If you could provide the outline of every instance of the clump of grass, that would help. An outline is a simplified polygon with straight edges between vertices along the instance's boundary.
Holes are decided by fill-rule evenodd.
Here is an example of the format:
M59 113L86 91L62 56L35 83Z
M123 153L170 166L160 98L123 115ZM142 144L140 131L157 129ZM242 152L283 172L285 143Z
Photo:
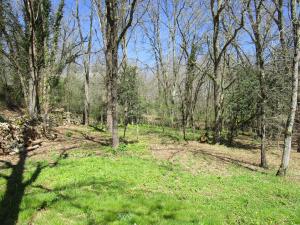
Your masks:
M74 134L70 131L68 131L65 133L66 137L72 137L73 135Z
M122 144L119 145L117 149L118 152L123 152L127 151L127 145L122 143Z

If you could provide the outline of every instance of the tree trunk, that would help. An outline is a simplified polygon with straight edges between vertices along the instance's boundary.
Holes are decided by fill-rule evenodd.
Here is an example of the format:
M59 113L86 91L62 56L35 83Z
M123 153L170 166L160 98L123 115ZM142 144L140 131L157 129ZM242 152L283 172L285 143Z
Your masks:
M89 72L86 72L85 77L85 93L84 110L84 125L89 125L90 106L89 95Z
M111 103L112 123L112 144L113 148L114 148L118 147L119 143L118 128L117 106L117 89L118 69L118 55L117 46L114 47L112 54L112 64L113 68L112 68L111 87Z
M29 89L29 95L28 104L29 102L28 108L29 114L32 119L36 119L38 116L38 83L34 75L33 77L31 76L28 83ZM33 71L30 73L34 73Z
M106 62L106 67L107 75L106 80L107 78L106 87L106 119L106 125L109 132L112 133L112 118L111 101L111 85L109 80L108 80L110 75L108 71L110 70L109 66L108 65L108 59Z
M126 136L127 126L129 121L128 120L128 111L127 102L125 103L124 114L124 129L123 138L127 137Z
M50 86L48 80L48 71L46 71L44 72L43 85L43 104L42 102L43 108L43 125L44 133L47 134L48 127L49 123L49 115L50 93Z
M84 108L84 125L88 126L89 125L90 109L90 100L89 89L90 83L90 55L88 55L88 61L85 66L85 83L84 88L85 86L84 93L85 91ZM91 52L87 53L90 54L90 53Z
M29 31L30 31L29 36L30 43L29 48L29 57L30 57L29 61L30 75L28 83L28 88L29 96L28 101L29 105L28 106L28 110L29 114L32 119L36 119L38 117L39 109L39 72L37 62L37 49L35 25L35 21L34 19L35 15L31 6L31 2L27 0L25 7L26 10L29 16L28 15L28 19Z
M108 20L106 36L107 42L106 52L107 62L106 69L107 67L107 75L108 83L107 88L108 100L107 117L108 129L111 125L112 140L112 147L117 148L119 144L118 130L117 105L117 91L118 69L118 41L117 16L117 1L113 1L111 2L107 1L106 3Z
M208 117L209 109L210 94L211 92L211 81L209 81L207 91L206 102L205 117L205 136L208 141L209 135L209 115Z
M222 119L222 102L224 97L222 92L221 83L221 74L219 66L216 66L215 69L214 74L215 72L215 79L213 83L214 85L214 110L215 114L214 129L214 143L221 143L221 139Z
M267 160L266 155L266 115L265 111L266 99L266 91L265 78L264 65L260 53L256 53L260 55L258 55L259 61L258 59L259 69L259 73L260 93L261 97L260 104L260 132L261 144L260 148L261 152L261 161L260 166L264 168L268 168Z
M92 39L93 31L92 33L93 25L93 9L90 10L89 23L89 33L87 47L84 57L83 62L85 75L84 88L84 105L83 120L83 124L85 125L89 125L90 108L89 87L90 66L91 52L92 43ZM79 13L79 5L78 0L76 0L76 16L79 33L79 34L81 41L81 47L84 52L84 44L85 40L84 39L82 30L81 25Z
M300 36L299 19L296 13L297 13L297 4L296 0L291 0L291 9L293 29L294 49L293 67L292 90L291 106L286 125L285 132L284 146L281 163L280 167L277 173L277 175L282 176L286 175L289 163L291 148L292 136L293 128L297 106L298 84L298 80L300 53L300 42L299 44Z
M296 135L297 152L300 153L300 121L299 123L300 117L300 98L299 100L300 94L298 93L297 107L296 114L295 124L296 128L295 127L296 132L295 137ZM298 90L299 92L299 88L298 86Z
M17 74L18 72L18 76L20 80L22 91L24 98L25 106L28 107L29 105L29 100L28 85L27 87L26 82L24 78L24 77L19 70L18 68Z
M89 125L90 121L89 122L90 112L90 93L89 95L90 89L90 70L91 52L92 45L93 27L93 9L91 9L90 14L89 34L89 36L87 50L87 55L84 63L85 65L85 100L84 119L84 123L85 125Z
M185 103L183 102L182 101L181 106L182 122L182 123L183 139L186 140L186 125L187 121L186 120L186 116Z

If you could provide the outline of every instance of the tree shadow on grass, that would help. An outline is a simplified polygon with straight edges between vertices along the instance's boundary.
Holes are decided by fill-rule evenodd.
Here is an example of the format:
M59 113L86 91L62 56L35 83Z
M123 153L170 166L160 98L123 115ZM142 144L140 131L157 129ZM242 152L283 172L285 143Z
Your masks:
M180 136L179 132L175 131L173 132L169 131L155 130L148 130L144 132L142 132L146 135L152 134L159 135L160 137L168 139L172 141L177 142L181 140L181 136Z
M88 141L89 141L99 144L103 146L110 146L111 143L109 139L99 139L99 140L92 136L90 136L84 133L81 133L83 138Z
M182 139L181 138L178 134L174 133L164 133L162 134L161 134L163 138L165 138L169 139L174 142L178 142Z
M105 129L103 127L99 127L95 125L90 125L88 126L92 128L96 131L101 132L105 132Z
M36 208L36 212L42 211L52 207L57 203L61 201L67 202L70 206L80 210L85 214L87 220L87 224L97 224L93 215L95 212L90 206L80 203L80 198L85 198L82 196L74 196L70 195L72 189L83 189L81 193L84 194L85 187L87 187L87 191L95 193L97 195L101 195L105 189L117 191L124 192L124 191L128 185L126 182L115 180L108 181L108 180L92 180L90 181L76 182L76 184L71 183L71 184L64 185L60 187L54 188L52 189L42 185L32 185L32 187L38 189L47 193L52 193L56 196L52 200L48 201L44 201ZM37 213L34 213L30 220L30 224L34 222L35 217Z
M241 149L252 151L256 150L258 147L258 145L251 143L244 143L240 141L235 140L235 141L230 142L228 141L224 141L225 146L230 147Z
M43 165L40 163L38 163L34 171L29 179L24 180L24 174L26 161L28 157L28 151L22 151L19 155L18 161L15 165L7 161L2 161L6 167L12 170L9 176L2 174L0 176L6 180L6 190L1 200L0 205L0 223L4 225L13 225L17 223L20 210L20 206L27 187L36 181L42 170L48 167L53 167L58 165L59 160L67 157L65 150L61 153L56 161L52 163L47 165Z
M136 140L130 140L126 138L120 137L120 142L126 144L127 145L128 144L132 144L139 143L139 140L135 139Z
M266 172L262 171L258 163L255 163L247 161L241 159L237 159L233 158L234 157L220 155L212 153L199 149L198 149L194 151L193 152L194 155L200 155L198 154L209 156L226 163L228 163L247 169L251 171L260 172L264 174L266 174Z
M101 138L97 136L97 137L94 136L80 130L72 129L67 132L71 132L71 136L69 138L72 140L77 141L75 142L82 141L87 141L92 142L98 144L102 146L110 146L111 144L111 140L108 138L101 137ZM72 136L72 133L76 133L78 135L76 136ZM93 127L95 130L96 128ZM93 126L89 126L91 127Z
M37 211L46 210L50 208L56 210L55 204L61 201L67 202L70 207L80 210L85 216L86 220L86 224L106 224L118 222L126 220L133 224L133 220L132 222L129 217L133 215L140 218L147 217L151 217L158 214L165 220L174 221L177 210L181 209L181 205L167 209L164 205L164 200L160 199L153 200L152 197L148 200L140 202L136 199L142 198L144 200L145 190L136 190L129 195L129 199L126 198L118 203L111 201L112 207L93 208L93 205L85 201L80 201L87 198L84 195L86 191L95 193L97 196L102 194L106 190L118 193L126 193L126 191L130 186L128 183L121 180L92 180L90 181L86 181L74 184L68 184L61 187L51 189L41 185L33 185L32 187L48 193L52 193L56 196L52 200L43 202L37 207ZM72 196L72 189L78 189L78 188L82 190L79 196ZM30 223L34 222L37 213L34 213L30 219ZM63 211L59 210L60 215L63 215ZM138 210L141 205L144 210ZM158 194L150 191L147 191L152 194ZM137 204L132 204L133 200ZM116 208L116 204L119 204Z

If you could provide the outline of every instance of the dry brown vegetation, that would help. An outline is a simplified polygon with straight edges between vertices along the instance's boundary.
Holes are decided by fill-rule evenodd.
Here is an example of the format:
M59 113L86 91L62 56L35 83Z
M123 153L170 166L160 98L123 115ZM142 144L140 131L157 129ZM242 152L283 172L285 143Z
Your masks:
M151 145L151 151L155 158L169 161L174 163L178 163L188 170L194 173L203 172L208 173L212 172L223 176L226 175L230 175L237 171L231 171L232 165L263 173L275 173L281 159L281 152L273 148L268 150L269 169L264 169L259 167L260 153L259 148L252 147L254 148L247 149L227 147L222 145L213 145L200 143L194 141L178 144L155 144ZM293 150L291 157L290 171L288 177L300 181L300 154L294 151Z

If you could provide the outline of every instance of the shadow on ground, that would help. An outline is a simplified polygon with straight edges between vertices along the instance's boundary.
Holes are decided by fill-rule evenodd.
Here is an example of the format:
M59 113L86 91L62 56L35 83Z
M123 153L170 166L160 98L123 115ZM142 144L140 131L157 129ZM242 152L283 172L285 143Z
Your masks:
M1 161L6 167L11 169L11 174L8 176L0 173L0 176L6 180L6 189L4 194L0 203L0 218L1 224L6 225L13 225L17 223L20 210L20 206L27 187L28 187L34 183L42 172L42 170L48 167L52 167L57 166L60 160L67 157L67 155L64 150L59 156L57 160L52 163L45 165L38 163L31 176L26 180L24 180L24 174L26 161L28 157L27 151L24 151L19 154L18 162L15 165L7 161Z
M234 165L240 167L253 171L265 173L265 172L261 170L258 163L255 163L248 161L240 159L237 159L231 156L229 156L219 155L215 153L211 153L200 149L198 149L192 152L195 156L198 155L205 155L213 158L217 160L221 161L225 163L229 163Z
M238 141L240 140L235 140L231 142L226 142L226 141L224 142L225 146L235 148L247 150L253 150L258 148L259 146L256 144L246 142Z

